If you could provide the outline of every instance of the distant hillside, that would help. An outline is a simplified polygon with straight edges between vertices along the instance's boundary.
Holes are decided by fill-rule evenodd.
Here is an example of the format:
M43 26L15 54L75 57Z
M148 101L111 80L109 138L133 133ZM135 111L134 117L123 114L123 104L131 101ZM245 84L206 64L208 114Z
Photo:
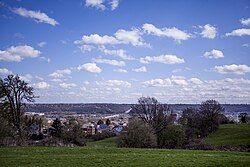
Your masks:
M82 113L86 114L87 113L91 113L96 114L94 113L107 114L112 114L123 113L128 110L129 110L132 104L123 104L103 103L99 103L79 104L72 104L68 103L70 104L31 104L27 105L27 110L25 111L32 112L71 112ZM250 113L250 105L243 104L229 105L231 104L226 104L222 106L225 108L225 112L246 112ZM181 111L186 108L188 107L199 108L199 105L195 104L171 104L169 105L172 111L176 112Z

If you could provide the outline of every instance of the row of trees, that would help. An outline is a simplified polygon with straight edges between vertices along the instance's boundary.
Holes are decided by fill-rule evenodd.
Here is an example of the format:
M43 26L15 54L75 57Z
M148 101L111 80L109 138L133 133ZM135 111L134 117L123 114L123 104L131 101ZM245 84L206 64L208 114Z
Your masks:
M198 138L202 138L213 132L218 129L219 125L224 117L222 113L224 109L217 101L213 100L208 100L202 103L199 109L188 108L183 111L183 114L179 121L178 125L174 124L173 116L170 109L168 105L159 103L155 98L147 97L142 97L138 100L138 104L133 106L132 111L134 114L135 118L129 122L128 126L120 137L120 145L126 147L148 147L171 148L179 148L183 146L193 140Z

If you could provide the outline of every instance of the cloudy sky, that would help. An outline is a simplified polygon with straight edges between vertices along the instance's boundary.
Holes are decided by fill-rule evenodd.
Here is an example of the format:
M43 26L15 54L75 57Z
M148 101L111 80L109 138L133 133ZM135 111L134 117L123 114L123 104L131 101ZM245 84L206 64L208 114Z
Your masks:
M207 99L215 99L222 103L250 103L250 0L212 0L208 1L192 0L188 1L184 0L87 0L39 0L35 1L25 0L0 0L0 77L12 74L18 74L24 80L34 87L36 94L41 97L35 101L41 103L48 102L52 103L59 102L100 102L135 103L140 96L154 96L160 101L165 103L199 103Z

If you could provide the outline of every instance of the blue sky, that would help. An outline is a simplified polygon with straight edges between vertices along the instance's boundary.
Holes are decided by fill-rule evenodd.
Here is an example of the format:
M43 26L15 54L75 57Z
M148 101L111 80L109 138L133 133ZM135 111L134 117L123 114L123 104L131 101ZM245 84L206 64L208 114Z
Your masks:
M133 103L141 96L154 96L162 102L171 103L199 103L207 99L215 99L222 103L250 103L250 4L249 0L226 0L206 1L164 0L160 1L150 0L143 1L137 0L52 0L44 0L30 1L26 0L10 1L0 0L0 76L4 77L9 74L18 74L35 88L36 94L41 97L35 101L42 103L49 102L100 102Z

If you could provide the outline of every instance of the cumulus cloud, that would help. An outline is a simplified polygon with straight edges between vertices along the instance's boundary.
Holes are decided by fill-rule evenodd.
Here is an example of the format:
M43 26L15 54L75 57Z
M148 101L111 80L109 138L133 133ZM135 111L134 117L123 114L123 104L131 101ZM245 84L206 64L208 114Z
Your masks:
M21 45L17 46L12 46L8 48L5 50L0 50L0 61L17 62L19 62L23 60L23 59L28 57L33 58L40 56L41 52L37 50L36 51L33 47L26 45Z
M133 71L138 72L147 72L147 68L144 66L142 66L142 67L134 69L133 70Z
M31 82L31 81L33 78L33 76L29 74L25 74L27 75L22 75L21 74L20 79L26 82Z
M51 18L46 14L39 11L36 11L28 10L24 8L13 8L12 11L17 14L24 17L35 19L35 21L39 22L40 23L46 23L51 25L54 26L59 24L55 19Z
M69 69L65 69L61 70L57 70L54 72L48 75L54 78L62 78L66 76L67 75L69 75L73 72Z
M44 41L40 42L37 44L37 45L42 48L43 47L46 45L46 42Z
M146 64L151 63L149 62L154 62L168 64L180 64L185 62L184 59L180 58L179 58L175 55L169 55L165 54L167 55L153 56L148 56L140 58L140 62Z
M213 49L213 50L205 52L203 55L205 57L210 59L215 58L216 59L221 58L225 57L224 56L223 52L219 50Z
M246 73L249 73L250 71L250 67L246 65L241 65L231 64L231 65L215 66L214 69L216 72L223 74L235 74L242 75Z
M93 73L98 73L102 72L102 69L95 64L97 63L87 63L85 64L80 65L76 68L80 71L85 71Z
M123 69L115 69L114 71L121 73L127 73L127 70Z
M200 33L204 39L205 38L214 39L216 37L217 31L216 27L212 26L208 24L207 24L203 26L200 26L200 27L202 30L202 32Z
M227 33L226 32L226 36L243 36L250 35L250 29L242 28L243 29L238 29L231 31L233 32Z
M111 10L115 10L118 6L119 4L119 0L110 0Z
M5 76L12 74L14 73L6 68L0 68L0 75Z
M50 87L51 86L47 83L43 81L44 82L39 82L34 84L34 87L38 89L49 89Z
M118 6L119 4L119 0L87 0L85 2L85 6L88 7L93 7L97 9L103 10L107 9L107 6L110 5L111 10L115 10ZM106 3L104 2L106 1Z
M241 18L243 19L240 19L241 24L244 26L250 26L250 18L245 18L247 19Z
M121 80L109 80L105 81L96 81L97 86L98 85L112 87L121 87L130 88L132 84L130 82Z
M203 83L203 81L202 81L198 78L191 78L189 79L191 83L195 84L199 84L198 85Z
M168 77L167 79L154 79L143 82L144 85L148 87L163 87L170 86L171 85L171 81Z
M107 59L103 59L97 58L99 59L93 59L93 62L98 63L107 64L115 66L121 66L119 67L125 66L125 62L124 61L120 61Z
M59 86L65 89L70 89L77 86L76 84L72 83L60 83Z
M107 55L111 55L116 56L125 60L132 60L135 59L131 56L127 55L126 51L122 49L112 50L108 49L107 50L105 46L101 46L100 48L99 46L99 50L105 54Z
M84 35L81 40L78 40L74 41L75 44L80 45L109 45L126 44L131 44L134 46L139 46L150 47L150 45L144 42L142 38L142 34L138 29L134 29L130 30L119 29L114 35L115 36L111 36L107 35L101 36L98 34Z
M182 40L186 40L190 38L191 36L191 35L175 27L169 28L161 28L161 29L156 27L152 24L151 24L145 23L147 24L143 24L142 29L143 27L143 30L149 34L150 34L161 37L166 37L171 38L178 42L181 42Z

